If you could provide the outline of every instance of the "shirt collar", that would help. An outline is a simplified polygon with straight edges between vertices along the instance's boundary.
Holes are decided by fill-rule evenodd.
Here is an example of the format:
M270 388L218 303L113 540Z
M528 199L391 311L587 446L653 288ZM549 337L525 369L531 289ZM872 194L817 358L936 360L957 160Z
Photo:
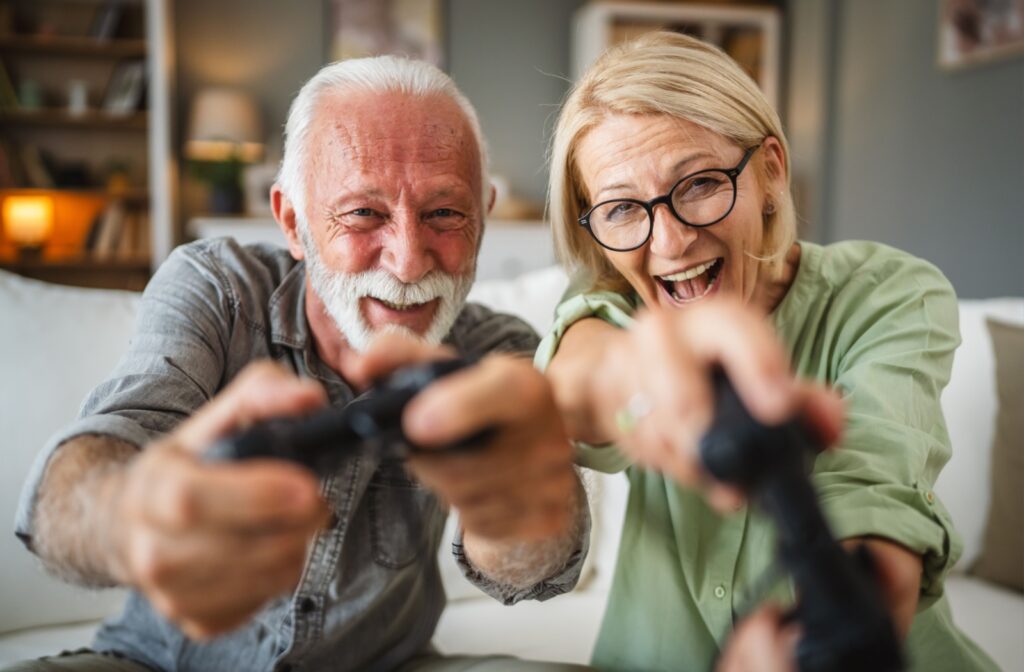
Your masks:
M306 274L304 261L299 261L285 276L270 298L270 317L271 339L273 343L303 350L308 349L310 344L310 333L305 308Z

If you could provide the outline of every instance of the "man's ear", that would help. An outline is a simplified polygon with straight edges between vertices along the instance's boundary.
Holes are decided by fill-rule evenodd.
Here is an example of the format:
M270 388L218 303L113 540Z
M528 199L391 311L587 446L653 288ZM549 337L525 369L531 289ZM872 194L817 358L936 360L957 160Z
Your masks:
M290 254L294 259L299 260L304 259L304 251L297 227L298 223L295 210L291 202L277 183L271 187L270 198L273 214L287 241Z
M487 215L490 215L492 211L496 201L496 190L495 186L491 183L489 190L488 203L487 201L486 211Z

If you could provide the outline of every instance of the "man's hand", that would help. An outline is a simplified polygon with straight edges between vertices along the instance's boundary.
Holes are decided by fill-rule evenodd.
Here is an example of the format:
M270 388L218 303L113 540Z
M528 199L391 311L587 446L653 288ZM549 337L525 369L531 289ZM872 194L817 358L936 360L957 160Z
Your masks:
M256 421L275 416L304 414L322 406L326 401L323 389L268 362L250 365L226 389L168 437L145 450L104 489L111 521L115 521L113 572L120 582L137 587L162 614L174 621L192 638L207 638L242 625L271 598L294 589L300 579L310 539L325 522L327 513L314 476L301 468L277 461L252 461L234 464L203 464L199 455L216 439Z
M412 441L425 448L440 448L487 429L495 430L493 436L482 450L451 454L422 454L411 457L408 464L419 480L458 511L465 534L491 540L540 540L564 534L579 508L578 480L573 467L574 456L545 378L524 358L493 354L474 366L439 380L411 401L403 416L403 430ZM401 335L387 334L378 337L359 365L360 375L368 381L403 365L449 356L453 353Z

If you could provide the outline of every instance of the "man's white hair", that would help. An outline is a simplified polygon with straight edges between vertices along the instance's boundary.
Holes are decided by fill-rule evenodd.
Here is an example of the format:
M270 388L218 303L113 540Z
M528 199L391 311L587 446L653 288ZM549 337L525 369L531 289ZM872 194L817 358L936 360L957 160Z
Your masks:
M401 92L416 96L442 95L456 103L465 116L478 147L480 166L482 209L486 209L490 188L488 173L488 154L475 109L458 89L452 79L436 67L426 62L400 57L386 55L340 61L325 66L304 85L292 103L286 124L284 151L277 182L284 194L291 201L301 227L307 222L305 195L305 173L310 140L310 129L320 99L323 95L341 91L378 93Z

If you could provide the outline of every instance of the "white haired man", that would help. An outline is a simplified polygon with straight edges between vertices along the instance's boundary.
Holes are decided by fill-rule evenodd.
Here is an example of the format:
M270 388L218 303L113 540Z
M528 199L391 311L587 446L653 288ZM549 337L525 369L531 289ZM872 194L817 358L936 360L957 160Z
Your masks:
M133 589L123 614L103 624L90 650L18 664L16 670L348 670L571 669L500 658L442 658L429 645L445 600L435 560L447 504L458 510L463 533L453 548L466 577L503 602L553 597L574 587L586 549L590 521L568 442L545 379L519 353L532 354L538 338L523 322L463 302L473 279L485 211L493 199L486 178L486 153L474 111L443 73L423 63L381 56L327 66L303 87L290 110L281 175L272 192L273 211L288 240L288 251L241 246L229 240L203 241L180 248L161 266L142 298L136 335L115 372L89 395L78 421L49 441L23 494L16 532L53 572L85 585L127 585ZM496 429L482 451L399 462L352 454L323 482L301 468L277 460L213 465L198 458L216 438L265 417L304 414L326 404L345 405L363 391L371 379L397 366L439 356L445 348L486 359L419 394L402 417L405 432L422 446L440 446L490 427Z

